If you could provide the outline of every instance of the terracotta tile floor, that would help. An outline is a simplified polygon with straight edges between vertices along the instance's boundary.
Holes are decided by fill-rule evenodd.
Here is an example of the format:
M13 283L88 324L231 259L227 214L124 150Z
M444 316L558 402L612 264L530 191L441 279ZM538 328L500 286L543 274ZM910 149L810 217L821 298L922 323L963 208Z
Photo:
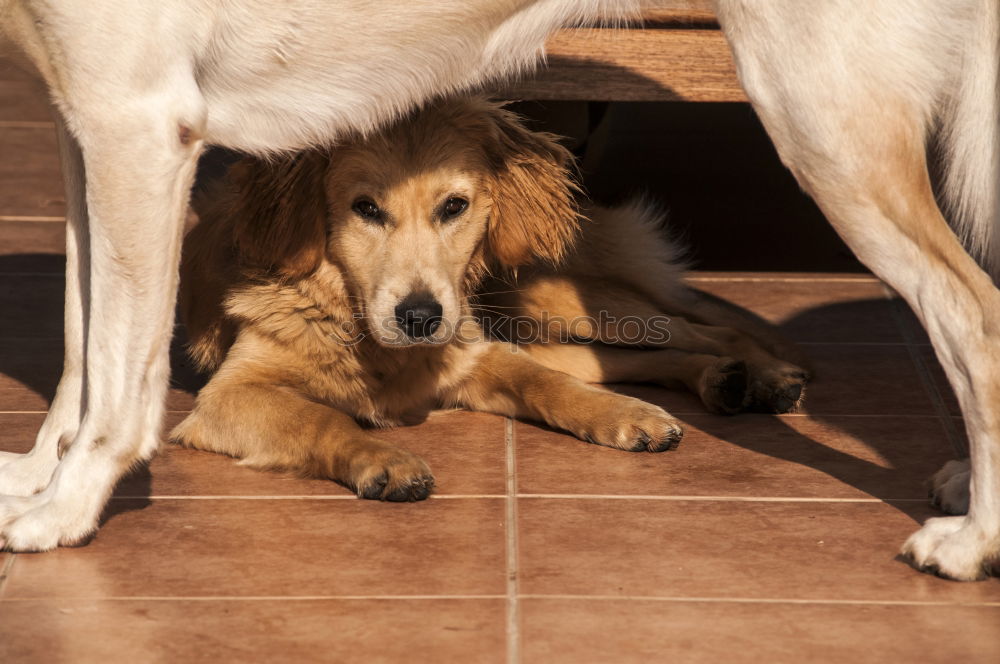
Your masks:
M962 585L916 573L895 555L902 540L933 512L924 497L923 480L962 448L961 419L932 353L907 312L878 281L866 275L700 273L694 285L742 304L777 323L807 347L819 372L802 414L713 417L690 396L636 385L618 388L668 407L689 425L679 450L661 455L631 454L590 446L533 424L465 412L436 413L423 424L385 434L427 458L438 478L438 492L425 503L397 505L360 501L334 484L249 471L220 456L171 448L119 486L98 536L84 547L34 555L0 554L0 662L256 661L605 662L1000 661L1000 580ZM24 80L0 67L0 450L27 451L55 389L61 363L62 198L54 140L38 96ZM170 421L178 420L193 402L189 391L177 387L170 395ZM193 385L178 359L178 383Z

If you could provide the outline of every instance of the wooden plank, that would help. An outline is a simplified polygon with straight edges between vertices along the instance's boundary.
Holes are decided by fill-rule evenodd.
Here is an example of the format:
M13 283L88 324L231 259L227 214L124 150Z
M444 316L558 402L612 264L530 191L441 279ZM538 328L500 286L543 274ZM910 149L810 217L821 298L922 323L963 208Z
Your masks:
M648 28L655 27L677 27L694 26L710 28L718 26L717 19L709 0L681 0L670 2L664 2L659 6L645 10L642 16L642 27Z
M730 102L747 100L738 82L730 52L722 34L716 30L687 29L683 30L639 29L616 30L608 29L563 29L547 43L547 65L532 78L526 78L502 92L500 96L513 99L550 100Z
M717 21L711 0L658 0L642 12L643 23L640 27L683 27L687 26L710 27L717 27Z
M648 0L644 3L647 8L644 12L671 11L679 12L686 11L707 12L711 13L713 10L713 0Z
M649 29L653 28L668 29L700 28L705 29L719 29L719 24L713 11L687 10L657 10L643 14L641 24L636 27Z
M714 12L686 12L660 11L643 15L641 28L681 29L686 28L718 29L719 25Z

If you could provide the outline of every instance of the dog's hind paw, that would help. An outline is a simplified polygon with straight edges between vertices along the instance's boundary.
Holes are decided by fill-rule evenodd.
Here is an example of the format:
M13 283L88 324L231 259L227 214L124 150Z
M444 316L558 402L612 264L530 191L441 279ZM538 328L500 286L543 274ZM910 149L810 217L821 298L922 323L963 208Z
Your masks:
M970 465L968 459L960 461L956 460L948 461L929 481L929 489L932 504L948 514L962 515L968 513L969 500Z
M721 357L705 369L699 380L699 395L703 403L710 411L722 414L734 414L745 411L765 412L782 414L794 411L802 402L809 373L797 366L780 362L775 367L752 364L729 357Z
M702 375L700 381L701 387L699 396L704 404L710 411L722 414L734 414L740 412L746 408L749 402L748 388L750 379L747 364L729 357L722 357L711 366L706 369Z
M1000 560L1000 533L985 533L966 517L962 516L929 518L922 528L911 536L902 548L902 554L910 558L917 569L950 579L963 581L980 580L986 577L990 571L991 565Z
M801 404L805 395L805 389L809 374L804 370L789 363L782 366L761 368L753 367L750 388L750 404L749 409L754 411L781 414L795 411Z

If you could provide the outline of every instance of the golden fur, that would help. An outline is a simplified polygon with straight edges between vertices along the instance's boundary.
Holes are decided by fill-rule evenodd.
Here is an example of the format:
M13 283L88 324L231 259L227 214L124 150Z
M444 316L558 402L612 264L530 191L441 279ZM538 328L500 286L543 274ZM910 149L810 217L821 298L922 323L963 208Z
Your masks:
M797 351L765 326L684 286L677 248L668 241L655 215L641 204L578 214L567 152L549 135L527 131L511 113L485 101L460 99L436 103L377 135L361 137L328 151L313 151L267 161L249 159L233 168L224 186L201 210L202 220L185 241L181 299L192 355L201 368L214 372L190 416L173 431L174 441L228 454L257 467L290 469L343 482L365 497L399 500L426 498L434 481L425 463L411 453L386 443L360 424L387 426L414 421L438 406L457 406L540 420L592 442L628 450L664 451L677 445L682 426L659 407L589 385L585 382L649 381L689 387L714 411L731 413L750 408L787 412L799 402L807 372L774 356L797 358ZM398 306L414 294L440 305L440 324L423 339L404 334ZM669 336L628 336L622 322L627 316L651 327L665 323ZM571 321L572 343L556 339Z

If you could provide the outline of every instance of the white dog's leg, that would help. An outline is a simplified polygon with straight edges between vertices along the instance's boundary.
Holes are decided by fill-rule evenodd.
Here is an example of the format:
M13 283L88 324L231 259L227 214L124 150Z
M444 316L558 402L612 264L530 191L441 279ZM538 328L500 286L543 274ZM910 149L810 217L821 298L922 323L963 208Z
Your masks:
M59 460L60 440L65 445L72 441L79 427L82 414L84 359L84 298L88 290L89 268L88 230L83 160L76 138L70 135L61 119L57 117L58 136L67 203L66 272L64 325L64 368L51 408L37 436L33 449L26 454L7 454L0 461L0 495L28 496L46 487Z
M937 207L926 170L925 145L936 99L961 64L947 61L949 43L958 47L972 27L958 5L921 0L831 1L819 8L799 0L718 0L719 16L733 49L742 82L782 158L858 257L905 298L922 320L961 403L970 439L972 470L968 516L932 519L903 546L918 567L963 580L981 578L1000 550L1000 292L964 250Z
M0 497L0 546L16 551L44 550L81 541L95 530L101 511L119 477L134 464L149 458L157 449L169 368L168 355L173 319L183 218L200 149L205 117L204 106L193 82L183 76L158 93L144 89L141 99L126 90L112 96L114 104L103 103L98 112L73 118L70 124L79 140L85 165L90 247L89 299L85 325L84 415L76 436L68 446L44 491L28 497Z

